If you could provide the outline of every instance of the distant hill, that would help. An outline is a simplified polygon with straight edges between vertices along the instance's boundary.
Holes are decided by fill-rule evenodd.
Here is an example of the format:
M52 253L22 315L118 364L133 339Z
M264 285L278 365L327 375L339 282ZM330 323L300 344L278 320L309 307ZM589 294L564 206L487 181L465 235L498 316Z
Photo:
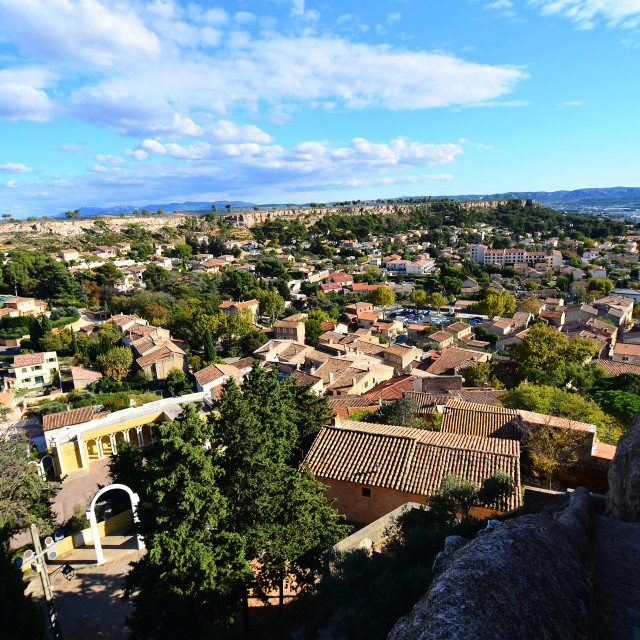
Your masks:
M458 200L519 198L533 199L538 201L542 204L551 206L555 205L564 207L571 206L613 206L636 205L640 204L640 188L628 187L614 187L610 188L589 188L574 190L565 190L549 192L542 191L530 192L511 192L487 195L457 195L448 197Z
M144 209L154 212L162 208L165 212L178 211L198 211L209 210L214 203L219 210L224 210L227 204L231 204L232 208L251 208L256 205L252 203L241 201L226 201L204 202L186 202L180 203L148 204L139 206L119 205L108 207L99 207L85 206L77 207L83 216L119 215L122 212L129 214L136 210L142 211ZM52 217L65 217L66 212L62 212Z
M543 205L564 209L580 206L628 206L635 205L640 206L640 188L632 187L614 187L610 188L588 188L575 190L515 192L510 192L495 194L474 194L445 196L457 200L502 199L510 198L538 200ZM274 203L259 205L251 202L222 200L213 202L202 202L192 201L180 203L148 204L138 206L122 205L107 207L92 207L86 206L78 207L84 216L118 215L122 212L129 215L136 209L141 210L145 209L154 212L162 208L165 212L178 211L200 211L209 210L212 204L216 205L219 211L224 211L226 205L230 203L233 209L250 209L257 205L263 208L286 208L285 203ZM62 212L53 217L64 217L66 212ZM308 206L308 204L303 204L295 206Z

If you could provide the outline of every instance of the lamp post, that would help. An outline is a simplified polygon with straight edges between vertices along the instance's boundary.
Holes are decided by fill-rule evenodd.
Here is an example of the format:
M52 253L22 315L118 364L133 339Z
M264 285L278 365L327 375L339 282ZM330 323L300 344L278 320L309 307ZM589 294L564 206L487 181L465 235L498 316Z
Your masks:
M55 550L56 546L61 543L64 537L62 532L55 532L55 541L50 537L45 538L45 549L43 550L40 542L38 526L32 523L31 528L32 540L35 552L29 549L24 552L22 563L29 563L32 569L36 570L39 574L47 607L47 611L50 622L50 627L54 640L64 640L60 626L54 599L53 592L47 565L45 560L45 556L52 560L56 558L57 554Z

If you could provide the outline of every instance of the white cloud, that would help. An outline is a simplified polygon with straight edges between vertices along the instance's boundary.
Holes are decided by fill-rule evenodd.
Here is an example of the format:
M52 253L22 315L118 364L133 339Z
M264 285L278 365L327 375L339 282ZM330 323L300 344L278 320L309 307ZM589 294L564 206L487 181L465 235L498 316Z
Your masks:
M394 13L389 13L386 20L387 24L392 24L398 21L402 18L402 14L398 12L392 12Z
M593 28L597 22L603 21L610 27L637 28L640 24L640 0L528 0L529 4L540 9L544 16L557 15L567 18L576 24L578 28L585 29Z
M99 164L95 164L88 168L89 171L94 172L106 172L108 171L107 167L104 166Z
M494 10L499 11L513 7L513 2L510 0L496 0L487 4L482 7L486 10Z
M478 151L485 150L490 150L499 152L501 149L496 149L491 145L486 145L482 143L478 142L474 142L466 138L460 138L459 143L475 147Z
M119 59L134 57L158 57L161 47L158 37L146 27L133 10L120 3L109 7L95 0L4 0L0 5L0 30L8 34L25 53L55 60L87 61L92 64L111 65Z
M0 83L0 116L12 120L26 120L40 122L45 122L51 120L57 107L45 92L27 85L8 82Z
M110 155L96 154L96 159L99 163L120 164L124 163L126 161L122 158L117 156Z
M0 165L0 173L19 174L27 173L31 173L33 170L23 164L19 163L8 163Z
M569 102L559 103L557 106L558 109L562 109L579 107L583 107L584 103L580 101L567 101Z

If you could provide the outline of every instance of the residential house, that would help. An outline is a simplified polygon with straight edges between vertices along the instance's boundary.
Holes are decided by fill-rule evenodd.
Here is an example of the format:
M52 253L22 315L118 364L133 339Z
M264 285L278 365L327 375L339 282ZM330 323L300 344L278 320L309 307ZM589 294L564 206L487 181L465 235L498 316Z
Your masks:
M353 353L340 356L328 356L317 368L311 367L309 373L322 378L326 395L361 395L380 383L389 379L394 376L394 368L380 363L379 358ZM307 355L307 359L311 362L316 352Z
M277 321L273 326L275 340L292 340L297 342L304 343L305 339L305 323L301 320L293 320L287 318Z
M640 365L640 344L624 344L619 342L616 343L611 352L611 357L614 362L625 363L635 365Z
M394 374L399 375L412 367L413 361L418 360L422 354L421 350L409 346L394 344L384 351L384 363L394 369Z
M358 303L347 305L345 308L345 313L349 314L358 315L361 313L366 313L373 312L374 305L368 302L356 302Z
M136 365L147 374L158 380L164 380L172 369L178 369L187 373L189 372L188 359L184 350L179 347L176 343L170 340L166 340L159 345L147 350L142 356L136 359Z
M78 250L74 249L64 249L59 251L58 255L62 260L66 262L70 262L79 260L79 254Z
M0 311L0 317L5 316L11 317L34 316L38 316L45 312L47 308L47 303L30 298L7 295L0 297L0 301L2 304Z
M382 314L374 312L366 312L364 313L359 313L357 317L357 327L364 329L371 329L378 320Z
M96 369L84 367L71 367L71 372L73 384L73 388L77 390L84 388L99 381L102 377L102 373Z
M490 361L491 355L485 352L478 351L451 346L445 349L439 354L431 355L430 360L426 363L426 367L421 367L428 373L440 376L445 375L455 375L475 364Z
M197 392L206 392L225 383L228 379L242 380L245 374L233 364L212 364L198 371L194 374L196 380Z
M458 321L444 327L445 331L452 334L456 340L463 340L472 334L472 326L462 321Z
M479 291L479 286L476 280L470 277L465 277L462 286L461 291L461 295L471 294Z
M5 378L5 385L17 391L26 390L52 384L58 382L58 370L59 368L56 351L50 352L41 352L29 354L21 354L14 356L12 369L9 370L9 374Z
M454 338L453 334L443 330L440 330L427 335L423 334L418 336L418 345L421 347L434 348L441 350L446 348L454 344Z
M390 341L394 339L403 332L403 324L399 321L390 319L384 320L379 319L372 327L373 333L380 335Z
M501 470L515 480L516 490L507 500L486 510L475 508L474 515L481 517L521 506L520 473L520 446L518 441L462 436L397 426L347 421L336 417L334 425L323 427L304 460L319 481L329 487L325 495L328 499L335 500L334 507L351 521L368 524L408 502L426 503L447 475L456 474L479 485L488 477Z
M118 254L118 248L111 246L112 247L106 246L96 246L95 250L91 253L97 257L101 259L106 260L110 258L115 258Z
M218 307L218 309L227 315L234 316L238 314L241 309L249 309L253 316L253 321L255 322L259 314L259 301L255 299L241 302L227 301L222 302Z
M565 312L561 310L552 311L543 309L540 312L539 316L544 322L550 326L557 327L562 327L565 322Z

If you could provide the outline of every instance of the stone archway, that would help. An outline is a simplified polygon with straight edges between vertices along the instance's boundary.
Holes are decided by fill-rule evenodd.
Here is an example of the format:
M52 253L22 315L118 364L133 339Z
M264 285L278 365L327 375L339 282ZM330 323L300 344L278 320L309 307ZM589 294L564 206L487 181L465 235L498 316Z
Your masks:
M121 484L113 484L102 488L94 496L89 507L86 511L86 515L91 527L93 541L96 552L97 564L100 565L105 563L95 512L95 507L99 498L105 493L110 490L117 489L125 491L130 496L132 512L134 523L139 523L137 511L137 506L139 502L139 496L131 490L128 486ZM144 543L140 535L137 535L138 550L144 548Z

